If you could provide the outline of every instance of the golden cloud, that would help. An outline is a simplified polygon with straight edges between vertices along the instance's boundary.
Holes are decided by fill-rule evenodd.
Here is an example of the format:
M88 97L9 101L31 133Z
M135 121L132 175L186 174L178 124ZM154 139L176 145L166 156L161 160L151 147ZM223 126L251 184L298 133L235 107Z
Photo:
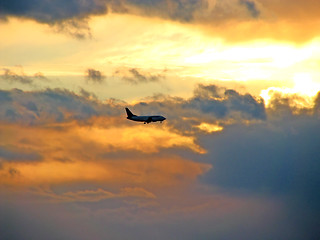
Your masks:
M207 164L194 162L171 154L167 156L165 154L157 155L161 149L174 148L185 148L200 154L206 151L196 144L194 138L173 133L164 125L137 125L129 127L124 125L104 127L99 118L86 125L80 125L75 122L64 124L56 124L49 126L22 126L15 124L5 124L0 127L2 133L3 147L16 146L9 149L28 149L28 154L35 153L42 157L35 161L31 161L19 159L1 159L0 178L2 184L17 186L38 186L43 185L47 186L68 183L86 182L122 185L134 184L134 186L169 186L183 183L187 181L195 180L198 176L203 174L210 169L211 165ZM142 191L129 189L123 189L122 194L144 195ZM103 193L100 197L104 198L108 195ZM106 125L114 120L106 121Z

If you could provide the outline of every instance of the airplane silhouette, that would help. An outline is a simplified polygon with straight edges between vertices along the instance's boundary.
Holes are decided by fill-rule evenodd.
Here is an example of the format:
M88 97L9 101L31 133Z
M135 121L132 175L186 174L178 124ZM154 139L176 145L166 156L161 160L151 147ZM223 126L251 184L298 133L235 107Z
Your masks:
M166 118L162 116L158 115L154 116L139 116L135 115L127 108L125 108L127 115L127 119L134 121L137 121L144 122L144 124L149 124L151 122L156 122L158 121L162 123L162 121L166 120Z

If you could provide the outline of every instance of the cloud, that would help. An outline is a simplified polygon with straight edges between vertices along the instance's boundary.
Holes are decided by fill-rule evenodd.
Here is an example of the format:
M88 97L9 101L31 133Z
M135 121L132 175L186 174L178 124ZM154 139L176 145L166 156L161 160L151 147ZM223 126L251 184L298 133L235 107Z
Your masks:
M218 1L206 0L197 1L193 0L153 0L149 1L143 0L95 0L73 1L66 3L63 0L53 1L46 0L39 3L34 0L28 0L24 1L18 0L3 3L0 12L0 18L5 19L12 16L21 18L33 19L41 23L49 24L56 32L64 32L75 37L80 38L91 37L90 26L89 28L88 20L91 16L107 14L110 8L112 12L123 13L129 13L137 15L150 16L155 16L167 19L184 22L197 22L199 18L208 20L209 19L238 19L247 18L252 16L257 17L259 11L254 2L248 1L241 3L237 0ZM245 10L249 11L252 14L247 14ZM242 7L246 5L246 9Z
M113 239L140 239L144 237L155 239L221 239L258 238L264 236L269 239L309 239L319 234L317 222L320 210L319 180L319 94L311 110L293 113L290 101L283 101L280 96L275 96L273 108L266 108L260 99L247 94L241 94L233 90L212 85L199 85L195 88L193 96L187 99L160 95L148 98L130 107L138 113L161 113L167 116L167 123L147 125L126 121L123 107L125 103L117 101L97 101L85 93L80 96L67 90L49 89L43 91L25 92L18 90L0 92L0 98L4 99L1 108L14 110L21 117L11 123L1 114L1 133L0 206L0 226L6 226L6 231L0 233L0 237L14 239L28 238L33 239L67 238L72 239L102 238ZM222 131L207 133L198 128L201 123L217 123L223 127ZM36 118L32 125L20 124L27 120L31 111ZM96 110L91 114L81 109L84 105ZM79 226L86 230L84 234L78 232ZM206 153L201 153L196 149L205 149ZM284 107L291 111L283 111Z
M159 82L162 78L163 80L164 76L160 74L152 75L154 74L146 73L140 73L142 72L134 68L132 68L127 70L119 70L115 72L116 77L117 76L121 76L123 80L132 84L140 84L144 83Z
M0 107L0 121L13 122L25 124L42 124L75 120L86 120L94 116L101 116L106 115L110 116L115 115L119 115L120 111L120 106L112 106L98 102L94 99L90 99L85 96L80 96L70 91L61 89L48 89L43 91L25 92L21 90L16 89L9 91L2 91L0 95L6 100Z
M200 85L195 88L193 97L186 99L167 96L156 96L137 103L130 108L136 114L161 114L166 116L168 124L176 130L183 132L185 134L201 131L198 127L202 123L225 126L230 123L234 123L246 121L263 121L267 119L266 112L263 100L260 98L256 98L248 94L240 94L234 90L218 87L214 85Z
M99 83L100 83L100 84L104 82L105 78L105 76L99 71L94 69L88 68L86 71L86 78L88 82Z
M80 39L92 37L90 26L90 17L109 13L126 14L137 15L147 17L155 17L173 21L177 21L191 24L195 24L206 32L215 36L221 37L226 41L245 41L255 39L269 39L284 40L298 42L306 42L318 35L317 25L320 20L317 10L320 6L318 2L313 0L307 0L303 2L286 0L282 1L256 0L182 0L96 0L74 1L66 3L63 0L53 1L46 0L39 3L34 0L14 0L2 5L0 12L0 19L5 19L9 17L13 17L33 19L41 23L49 24L55 32L62 32Z
M138 115L149 114L162 114L168 118L167 124L174 129L181 131L185 133L190 132L201 131L198 127L201 123L205 123L213 125L223 125L228 122L256 121L264 121L266 118L266 112L263 100L252 96L248 94L240 94L234 90L217 87L214 85L198 85L195 90L193 98L186 99L167 96L155 96L131 105L124 102L111 100L109 101L101 102L89 93L85 91L81 91L81 96L75 93L64 89L49 89L42 91L26 92L17 89L9 91L4 91L0 92L0 96L5 100L0 107L0 121L31 125L41 125L77 121L90 122L92 118L98 117L119 118L129 124L124 117L124 107L130 107L133 112Z
M200 144L210 150L207 156L209 161L213 164L212 170L204 176L204 181L229 192L239 191L245 194L254 194L262 196L270 196L282 199L288 222L293 225L298 236L311 237L320 234L315 224L320 208L319 204L320 198L319 190L320 186L319 170L320 166L318 159L320 155L318 144L320 140L320 133L319 116L308 113L301 113L296 115L278 109L279 111L268 112L268 121L247 125L240 124L228 127L219 133L219 137L200 137Z

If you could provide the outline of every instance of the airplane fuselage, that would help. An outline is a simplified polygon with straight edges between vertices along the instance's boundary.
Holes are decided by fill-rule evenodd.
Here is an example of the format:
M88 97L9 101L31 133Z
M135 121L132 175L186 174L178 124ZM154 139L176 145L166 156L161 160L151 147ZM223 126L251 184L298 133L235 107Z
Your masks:
M144 122L144 124L152 122L157 122L157 121L161 122L165 120L166 120L166 118L162 116L158 115L148 116L139 116L135 115L127 108L125 108L125 109L127 113L127 119L134 121Z
M127 117L127 119L135 121L146 122L146 123L151 122L155 122L159 121L161 122L165 120L165 119L167 119L162 116L130 116L132 117Z

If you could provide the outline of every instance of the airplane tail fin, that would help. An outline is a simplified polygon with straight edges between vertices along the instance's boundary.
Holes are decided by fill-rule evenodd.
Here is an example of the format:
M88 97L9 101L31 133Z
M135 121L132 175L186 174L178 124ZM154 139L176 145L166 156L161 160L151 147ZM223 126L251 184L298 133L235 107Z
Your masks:
M127 115L128 120L129 119L133 116L136 116L127 108L125 108Z

